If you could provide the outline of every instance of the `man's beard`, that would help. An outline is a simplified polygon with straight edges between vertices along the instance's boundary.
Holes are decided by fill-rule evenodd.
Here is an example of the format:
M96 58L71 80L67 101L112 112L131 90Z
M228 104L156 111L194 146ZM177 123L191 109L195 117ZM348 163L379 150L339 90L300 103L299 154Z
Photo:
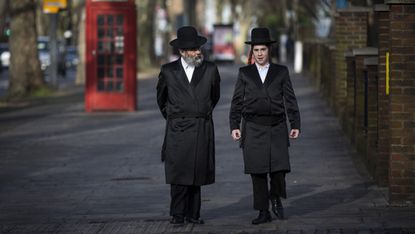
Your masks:
M193 66L197 67L201 65L204 59L203 55L201 53L200 55L193 57L186 55L182 55L183 58L186 63Z

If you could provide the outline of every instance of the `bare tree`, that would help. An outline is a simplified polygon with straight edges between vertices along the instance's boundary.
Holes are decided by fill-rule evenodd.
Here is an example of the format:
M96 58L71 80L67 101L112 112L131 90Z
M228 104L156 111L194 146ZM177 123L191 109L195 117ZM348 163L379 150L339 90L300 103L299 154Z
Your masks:
M11 29L10 44L10 51L11 55L10 62L10 83L8 91L8 95L11 97L28 95L31 92L44 86L43 76L40 67L40 63L38 58L36 24L36 4L35 0L21 0L17 1L10 1L10 9L11 21L10 25Z
M280 31L285 31L288 26L288 23L286 15L287 9L287 5L286 0L270 0L266 1L262 1L260 7L258 7L257 12L259 25L265 26L269 28L273 37L277 38Z
M239 58L245 54L244 47L246 46L243 41L247 41L250 28L253 22L253 17L255 14L255 2L250 0L231 0L232 18L234 21L239 23L239 34L236 36L235 41L236 54L237 58Z
M188 24L194 26L199 24L197 24L196 15L196 10L197 0L187 0L184 2L185 8L185 12L183 13L187 14L188 18Z

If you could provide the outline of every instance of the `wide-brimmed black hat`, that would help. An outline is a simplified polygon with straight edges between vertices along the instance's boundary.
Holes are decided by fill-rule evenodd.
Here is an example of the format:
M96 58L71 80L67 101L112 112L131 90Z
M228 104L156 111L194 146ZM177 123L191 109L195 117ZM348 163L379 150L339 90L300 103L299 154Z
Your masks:
M271 44L277 42L275 41L270 39L270 34L268 29L266 28L253 28L251 32L251 41L247 41L245 42L246 44L257 45L266 45Z
M180 28L179 28L177 32L177 38L171 41L170 45L180 49L192 48L199 47L206 43L207 39L205 37L199 36L195 28L191 26L185 26Z

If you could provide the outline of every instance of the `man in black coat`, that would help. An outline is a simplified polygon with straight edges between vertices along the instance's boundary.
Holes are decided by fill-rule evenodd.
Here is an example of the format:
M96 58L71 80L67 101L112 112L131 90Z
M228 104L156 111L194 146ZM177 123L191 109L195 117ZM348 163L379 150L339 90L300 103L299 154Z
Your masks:
M201 51L201 46L206 43L206 38L198 35L195 28L188 26L178 29L177 38L169 43L179 49L181 58L173 62L162 65L157 86L157 101L161 112L166 121L166 128L164 141L162 149L162 159L165 163L166 184L171 184L171 201L170 212L172 224L181 224L185 222L200 224L205 223L200 217L201 198L200 186L215 183L215 155L214 128L212 120L212 112L220 97L220 78L218 70L215 64L204 60Z
M256 63L240 68L232 100L230 114L230 126L232 138L239 141L242 149L246 174L251 174L253 186L254 209L259 210L259 216L252 221L253 225L272 221L268 210L271 199L272 210L281 220L285 216L280 198L286 198L285 174L290 172L289 153L288 155L289 138L297 138L300 131L300 117L299 110L287 67L271 63L270 58L271 44L275 42L270 39L268 28L253 28L251 35L251 40L245 43L251 45L250 60L252 55ZM289 120L291 129L289 134L286 122L286 115ZM270 190L268 190L268 175L270 179Z

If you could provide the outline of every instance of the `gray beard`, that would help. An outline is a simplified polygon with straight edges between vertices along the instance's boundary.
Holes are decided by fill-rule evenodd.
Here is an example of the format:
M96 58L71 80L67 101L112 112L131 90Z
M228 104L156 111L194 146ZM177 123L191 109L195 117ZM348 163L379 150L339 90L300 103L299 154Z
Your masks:
M190 65L193 66L197 67L201 65L204 59L203 55L202 54L199 56L194 57L186 56L182 56L185 62Z

